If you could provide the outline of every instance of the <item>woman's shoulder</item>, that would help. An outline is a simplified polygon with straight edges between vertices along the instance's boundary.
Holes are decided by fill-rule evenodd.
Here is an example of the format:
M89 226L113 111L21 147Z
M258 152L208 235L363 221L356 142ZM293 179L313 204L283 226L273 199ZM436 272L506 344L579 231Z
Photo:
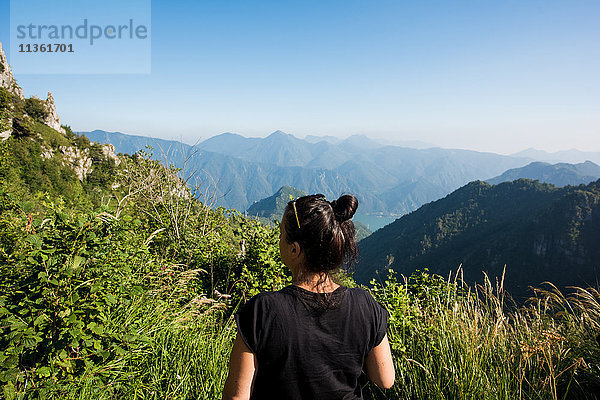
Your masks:
M369 291L363 288L357 287L349 288L347 291L350 296L350 301L356 306L363 308L374 309L379 311L385 309L373 296Z
M360 299L371 301L371 300L374 301L374 299L370 292L363 288L359 287L353 287L347 289L348 293L349 293L354 297Z
M246 301L244 305L246 306L261 305L266 305L268 306L280 304L282 300L290 296L286 288L276 291L269 291L261 292L255 295Z
M248 299L246 303L257 302L257 303L261 303L275 301L282 295L281 290L279 291L269 291L261 292Z

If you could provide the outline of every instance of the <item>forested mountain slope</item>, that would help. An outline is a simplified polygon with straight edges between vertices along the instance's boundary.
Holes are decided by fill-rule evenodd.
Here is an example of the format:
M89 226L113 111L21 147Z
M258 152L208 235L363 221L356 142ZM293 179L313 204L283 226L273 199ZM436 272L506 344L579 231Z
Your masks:
M406 276L417 269L427 268L444 276L462 266L465 278L468 282L481 281L483 270L493 277L500 277L506 264L505 286L516 296L523 296L530 285L537 286L544 281L550 281L562 287L570 285L595 285L600 266L600 180L585 186L559 188L533 181L523 179L493 186L480 181L472 182L440 200L428 204L381 229L360 243L361 259L354 277L365 282L376 276L376 271L385 271L387 265Z
M248 208L247 213L249 216L253 216L267 218L275 218L279 219L283 215L285 208L290 200L293 200L298 197L305 196L306 193L290 186L283 186L273 195L264 199L259 200Z

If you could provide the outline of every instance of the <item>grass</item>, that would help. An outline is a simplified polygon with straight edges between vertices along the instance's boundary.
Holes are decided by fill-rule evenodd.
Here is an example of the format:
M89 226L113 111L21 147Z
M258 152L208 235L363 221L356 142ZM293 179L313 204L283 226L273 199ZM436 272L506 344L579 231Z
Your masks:
M376 295L386 301L383 291L393 290L407 297L407 304L416 317L407 324L392 324L389 329L390 340L394 348L394 356L398 383L385 394L373 389L373 398L417 399L600 399L600 344L597 339L600 329L600 296L597 290L575 288L572 295L566 296L549 283L549 290L538 290L526 306L518 308L508 300L500 284L494 289L488 279L474 292L457 281L441 283L430 297L415 297L411 295L410 282L394 283L397 287L382 286Z

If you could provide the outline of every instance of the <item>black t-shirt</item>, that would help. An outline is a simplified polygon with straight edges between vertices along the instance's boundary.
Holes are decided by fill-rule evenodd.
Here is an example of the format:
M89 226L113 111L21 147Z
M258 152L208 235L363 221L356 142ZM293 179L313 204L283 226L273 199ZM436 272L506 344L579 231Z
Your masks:
M322 295L292 285L275 292L261 293L249 300L236 314L238 329L246 345L257 356L257 365L251 398L257 400L275 399L280 400L309 400L362 399L359 377L366 357L372 349L381 342L386 333L388 312L364 289L339 287L325 300Z

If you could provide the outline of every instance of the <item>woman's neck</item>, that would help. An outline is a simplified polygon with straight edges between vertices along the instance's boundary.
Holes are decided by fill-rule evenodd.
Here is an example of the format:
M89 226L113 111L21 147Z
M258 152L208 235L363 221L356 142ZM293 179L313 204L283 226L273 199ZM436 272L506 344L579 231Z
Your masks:
M330 275L325 273L320 274L298 273L293 275L293 279L292 284L312 292L323 293L328 293L334 291L340 286L332 280Z

